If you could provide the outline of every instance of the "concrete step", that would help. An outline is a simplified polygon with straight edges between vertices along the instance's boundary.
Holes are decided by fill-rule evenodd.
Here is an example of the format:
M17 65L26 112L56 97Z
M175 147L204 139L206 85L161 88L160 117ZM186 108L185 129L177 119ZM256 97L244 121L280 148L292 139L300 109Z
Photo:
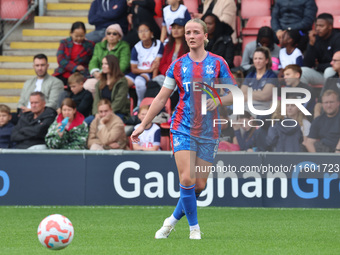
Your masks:
M26 80L34 78L36 75L34 70L32 69L8 69L0 68L0 81L7 82L11 82L26 81ZM48 73L51 74L54 72L54 69L50 69L49 68Z
M79 21L84 22L86 29L90 29L94 30L96 28L88 23L88 18L86 17L65 17L39 16L35 16L34 19L34 28L37 29L63 29L70 30L71 27L73 23Z
M69 36L70 35L70 31L65 29L66 30L57 30L39 29L24 29L22 33L23 37L23 41L35 41L40 42L44 41L49 42L58 42L63 39ZM94 30L89 30L86 32L90 32Z
M0 89L0 96L19 96L20 98L21 90L22 89Z
M33 57L29 56L0 56L0 68L5 68L9 69L14 68L24 69L28 69L32 68L33 62ZM54 69L58 67L58 64L55 56L50 58L49 59L50 69Z
M89 11L91 3L76 3L72 2L74 3L47 3L47 10L52 10L56 11L57 10L61 11L72 10L82 10Z
M10 44L10 48L13 49L53 49L57 50L60 44L59 42L11 42Z
M12 49L4 47L3 51L3 55L6 56L23 56L32 55L32 59L34 55L42 53L49 57L52 56L56 56L57 51L56 50L56 49L19 49Z
M63 16L80 17L87 16L89 12L88 10L65 10L61 11L57 10L50 10L52 11L47 11L46 14L48 16L59 16L63 15Z

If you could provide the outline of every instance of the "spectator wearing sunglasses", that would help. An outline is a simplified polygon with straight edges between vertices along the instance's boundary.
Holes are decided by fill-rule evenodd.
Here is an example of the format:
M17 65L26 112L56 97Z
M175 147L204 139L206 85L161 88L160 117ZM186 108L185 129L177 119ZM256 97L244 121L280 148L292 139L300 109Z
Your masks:
M102 66L102 61L105 56L109 55L113 55L117 57L119 61L119 65L120 69L123 73L127 71L130 66L130 47L128 43L121 40L124 34L119 24L114 24L107 27L105 34L106 34L105 40L101 42L96 43L93 55L90 61L89 66L90 74L95 78L89 79L84 83L84 88L94 94L95 89L95 85L99 80L100 75Z

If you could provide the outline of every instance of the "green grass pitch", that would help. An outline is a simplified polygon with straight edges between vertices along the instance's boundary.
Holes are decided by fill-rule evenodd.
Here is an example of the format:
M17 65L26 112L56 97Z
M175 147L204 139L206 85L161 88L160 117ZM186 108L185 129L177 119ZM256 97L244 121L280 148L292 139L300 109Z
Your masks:
M74 255L121 254L232 254L340 254L340 209L295 209L207 207L198 209L199 222L203 233L202 240L189 240L189 232L187 220L183 218L177 225L175 230L167 240L155 240L154 235L157 229L162 225L164 218L171 214L175 207L107 206L90 207L86 206L28 207L0 206L0 254L8 255L15 254L21 255L30 254L70 254ZM40 222L46 216L57 212L67 217L72 221L75 231L73 242L65 250L55 251L49 251L39 243L37 236L37 229Z

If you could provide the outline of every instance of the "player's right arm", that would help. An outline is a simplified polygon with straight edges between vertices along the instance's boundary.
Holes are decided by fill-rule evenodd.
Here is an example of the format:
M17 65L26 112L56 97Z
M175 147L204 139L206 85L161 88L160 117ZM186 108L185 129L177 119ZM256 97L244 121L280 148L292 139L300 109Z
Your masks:
M145 128L155 117L164 107L173 90L163 86L158 94L152 102L150 107L144 119L138 128L132 133L131 138L132 142L133 142L137 143L139 140L138 136L143 132Z

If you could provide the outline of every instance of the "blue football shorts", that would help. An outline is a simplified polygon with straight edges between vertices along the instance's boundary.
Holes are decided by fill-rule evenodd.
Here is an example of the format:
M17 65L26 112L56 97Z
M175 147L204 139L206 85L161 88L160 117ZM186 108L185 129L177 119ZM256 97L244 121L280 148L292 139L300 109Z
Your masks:
M196 152L196 156L208 162L213 163L215 157L218 151L219 139L207 139L191 136L187 134L171 130L170 135L173 153L183 150L195 151Z

